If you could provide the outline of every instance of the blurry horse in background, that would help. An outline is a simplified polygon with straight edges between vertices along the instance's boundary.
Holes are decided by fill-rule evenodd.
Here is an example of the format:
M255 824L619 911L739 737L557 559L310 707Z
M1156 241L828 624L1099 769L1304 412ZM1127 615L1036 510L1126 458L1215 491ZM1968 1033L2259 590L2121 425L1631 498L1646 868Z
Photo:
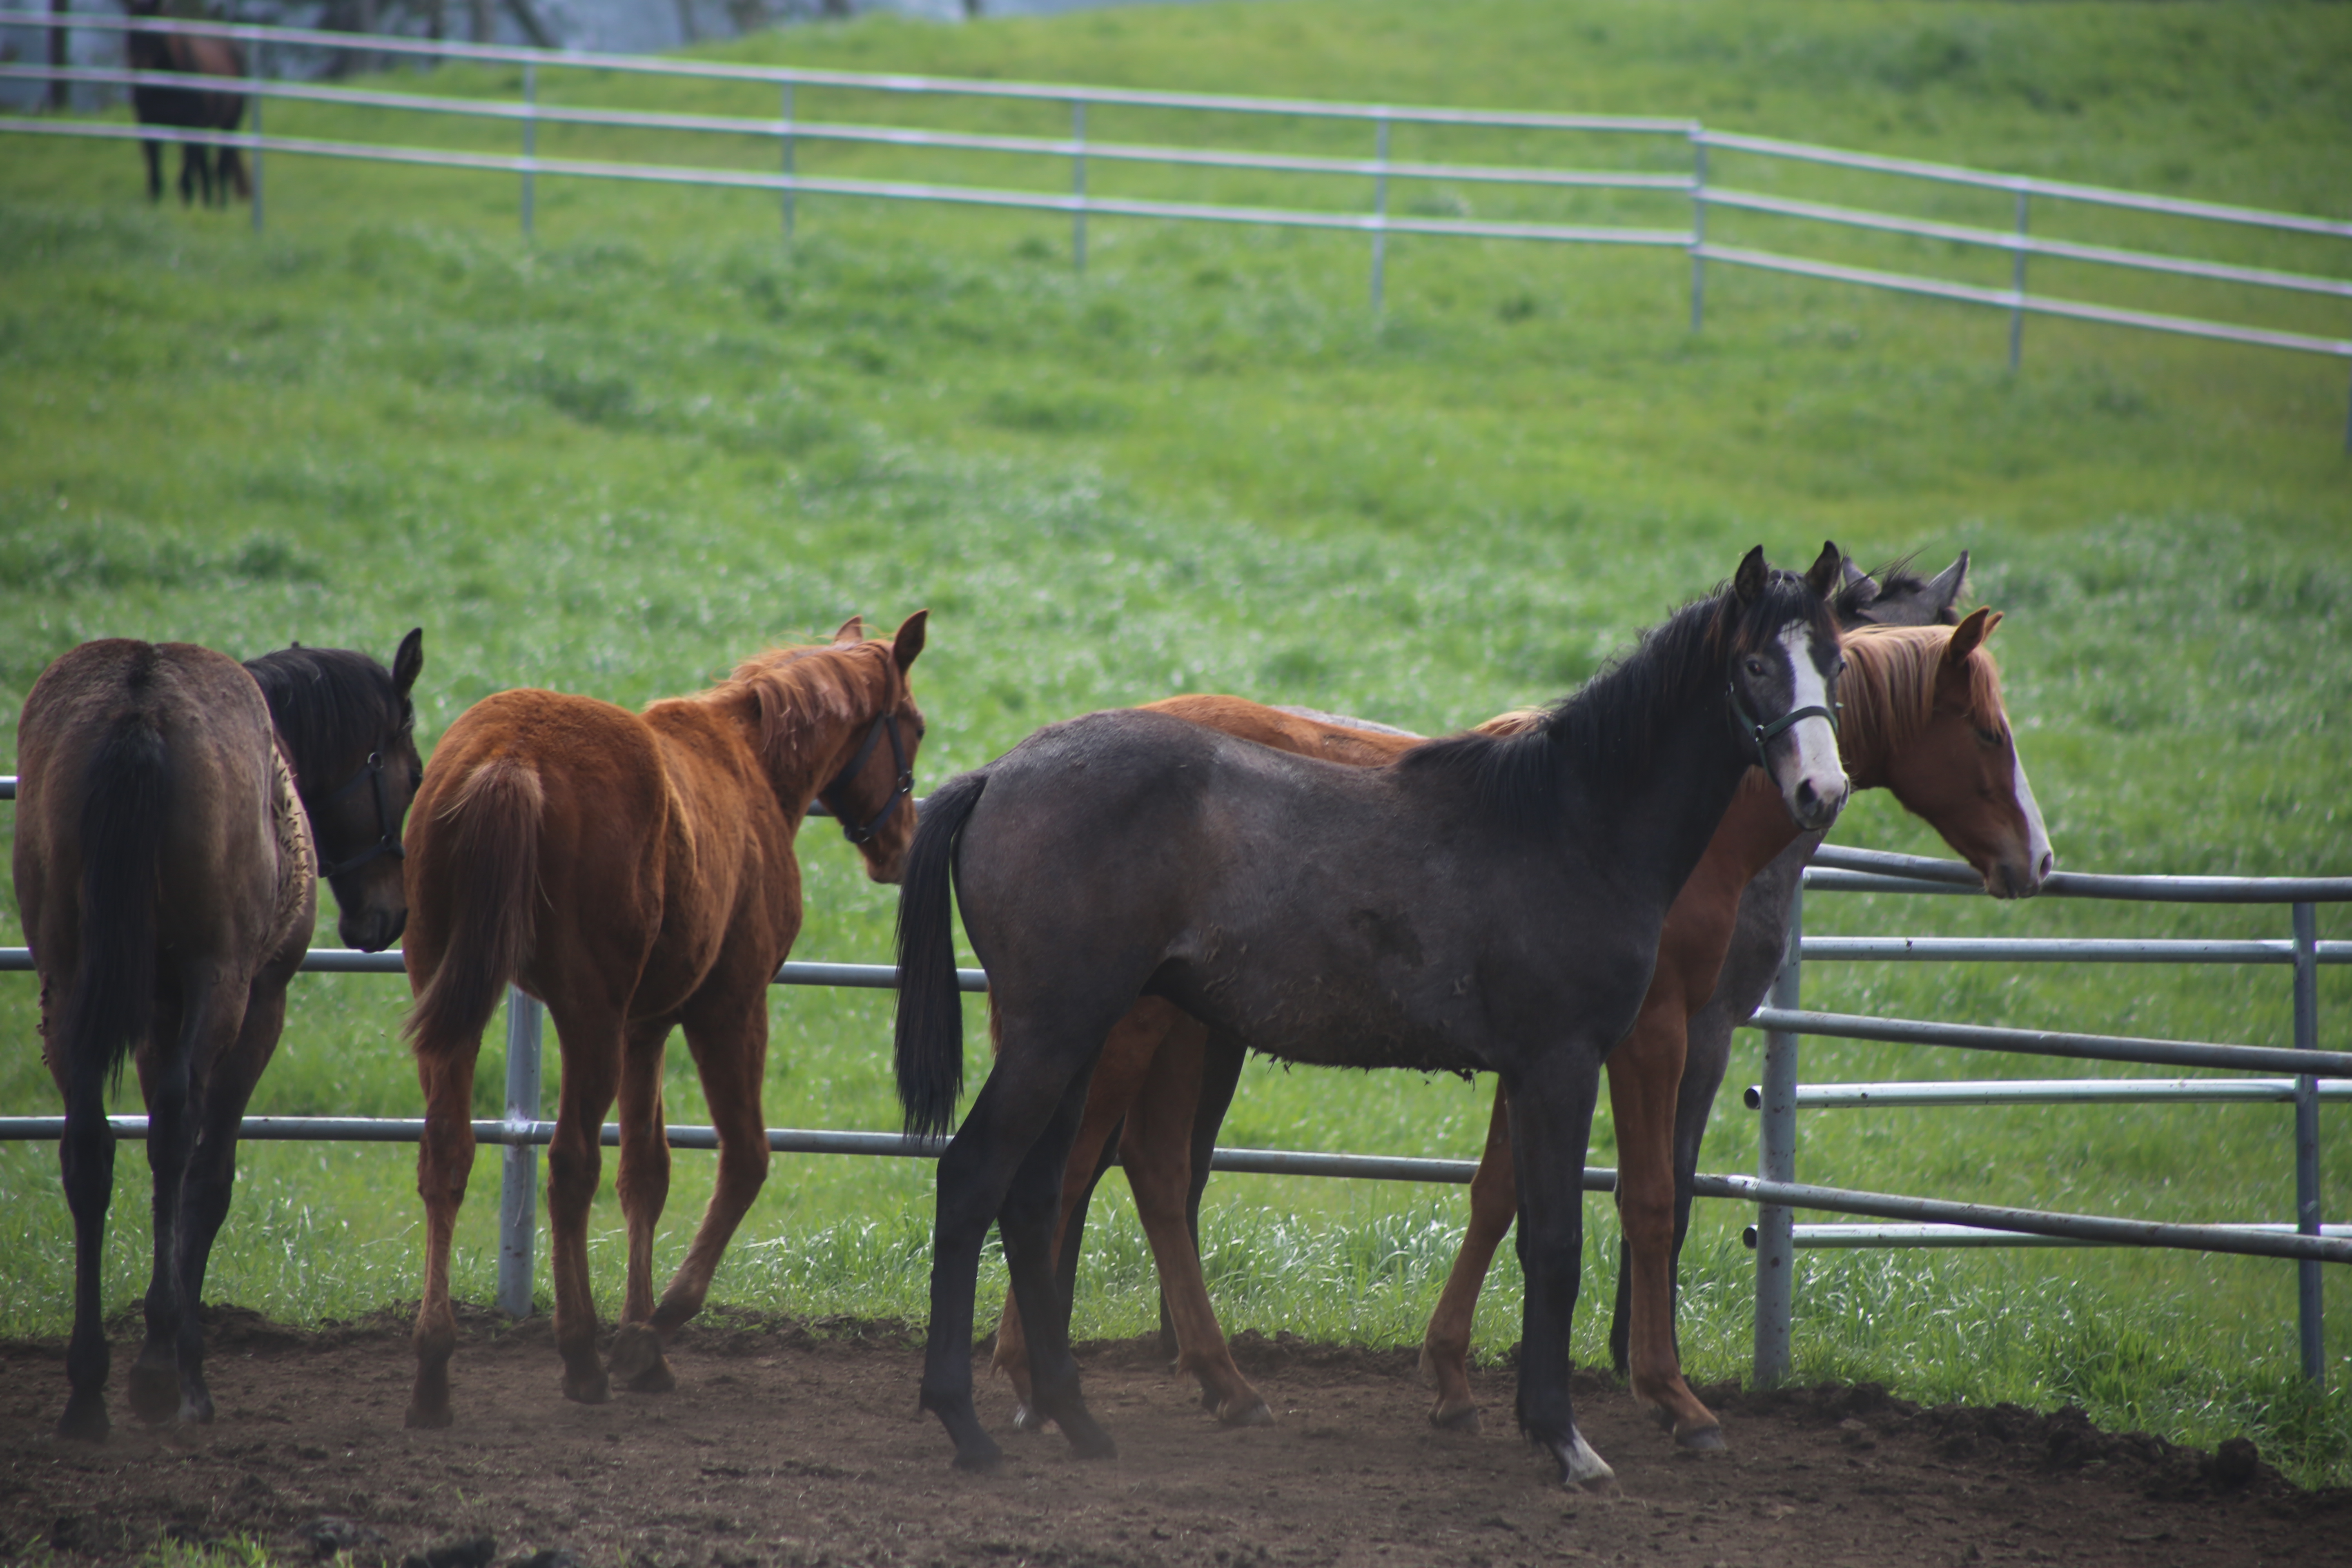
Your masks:
M601 1126L618 1095L620 1132L618 1192L628 1228L626 1289L609 1372L638 1393L674 1387L663 1346L700 1309L722 1251L764 1181L770 1159L761 1102L772 981L801 929L803 906L794 838L813 801L824 800L879 882L897 881L915 829L911 772L924 727L906 678L924 642L927 614L917 611L890 640L866 640L855 616L826 644L762 652L709 691L655 702L639 716L593 699L525 689L495 694L463 713L442 738L407 836L412 923L404 952L415 1002L407 1026L427 1107L417 1175L427 1215L425 1279L414 1335L418 1363L409 1426L450 1425L449 1364L457 1337L448 1290L448 1252L474 1156L471 1086L482 1030L509 982L546 1003L561 1041L562 1089L547 1184L556 1335L566 1397L593 1405L610 1397L588 1271L586 1226L601 1172ZM650 1287L654 1228L667 1197L669 1164L661 1089L666 1040L682 1026L719 1142L716 1187L688 1251L656 1307Z
M20 780L13 874L25 929L40 978L45 1056L66 1104L59 1163L76 1234L76 1299L62 1436L101 1441L110 1428L104 1398L110 1358L101 1321L100 1270L116 1142L104 1101L126 1058L134 1058L150 1119L147 1150L153 1174L153 1269L145 1302L146 1339L129 1380L131 1408L144 1421L210 1422L215 1406L202 1376L201 1294L210 1250L230 1201L238 1125L283 1026L286 984L301 962L316 919L317 853L348 854L358 846L313 826L331 820L331 785L305 789L288 759L310 756L325 779L342 776L363 756L414 756L409 689L422 665L421 633L411 632L392 675L363 655L320 649L269 656L288 676L324 659L355 678L332 683L330 698L274 712L252 670L202 647L117 639L84 644L52 663L28 694L18 725ZM396 874L385 890L353 885L368 929L396 936L404 908ZM410 790L385 800L396 832Z
M240 49L228 38L132 30L125 39L126 64L134 71L183 73L197 77L236 79L247 74ZM132 106L139 123L206 132L236 132L241 125L245 109L244 94L217 88L142 84L132 88ZM250 200L251 185L239 148L184 141L179 188L184 205L194 201L200 191L205 205L226 205L232 195ZM161 201L163 190L162 139L144 140L150 201ZM129 13L137 18L162 16L162 0L130 0Z

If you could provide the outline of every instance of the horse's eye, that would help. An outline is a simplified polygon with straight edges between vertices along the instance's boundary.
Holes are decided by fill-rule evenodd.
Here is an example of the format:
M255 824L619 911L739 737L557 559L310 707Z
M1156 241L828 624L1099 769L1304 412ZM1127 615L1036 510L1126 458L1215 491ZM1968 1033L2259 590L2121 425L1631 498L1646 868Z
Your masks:
M1745 664L1746 670L1750 676L1760 678L1765 674L1765 665L1760 658L1752 656L1746 658Z
M1976 728L1976 734L1980 742L1988 746L1996 746L2000 743L2002 737L2000 731L1979 726Z

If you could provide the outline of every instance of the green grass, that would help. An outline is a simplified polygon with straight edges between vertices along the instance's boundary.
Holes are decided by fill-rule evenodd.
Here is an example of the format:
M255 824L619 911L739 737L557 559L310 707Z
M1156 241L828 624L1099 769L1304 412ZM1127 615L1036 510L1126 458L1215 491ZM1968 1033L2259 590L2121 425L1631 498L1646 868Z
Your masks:
M0 174L0 705L12 711L47 659L89 636L187 637L247 656L289 639L389 648L424 624L423 738L497 689L541 683L634 704L706 683L761 644L931 606L926 786L1063 715L1190 689L1225 689L1437 731L1560 692L1759 541L1793 560L1832 535L1864 558L1974 549L2026 755L2061 857L2082 869L2271 874L2352 869L2352 534L2340 363L2036 321L2013 379L1999 315L1718 268L1706 332L1691 337L1679 257L1419 241L1392 247L1385 319L1365 312L1363 250L1334 237L1097 222L1086 279L1070 275L1062 221L804 201L789 250L770 198L541 181L538 245L519 242L510 180L272 159L266 237L237 216L147 210L128 148L28 141ZM2345 217L2352 153L2343 101L2352 14L2302 6L1459 4L1297 0L942 28L876 21L748 39L726 58L1228 90L1703 116L1720 127ZM2330 1271L2332 1396L2300 1391L2286 1266L2190 1254L1803 1255L1796 1347L1801 1376L1879 1377L1910 1398L2080 1402L2100 1421L2203 1443L2244 1431L2305 1481L2352 1479L2352 1289ZM1806 1119L1801 1179L2162 1219L2286 1218L2290 1119L2277 1108L1823 1112ZM1391 1344L1416 1340L1460 1225L1458 1194L1381 1185L1231 1177L1211 1190L1207 1261L1228 1326ZM213 1291L293 1321L353 1316L415 1295L418 1231L404 1149L249 1146ZM783 1157L718 1283L719 1299L764 1310L921 1317L930 1173L898 1162ZM1840 1009L2284 1045L2288 984L2279 971L1814 965L1807 1001ZM1227 1142L1468 1157L1480 1145L1486 1092L1445 1079L1253 1068ZM396 981L305 978L257 1111L415 1114ZM767 1117L782 1126L892 1127L886 995L798 989L776 994ZM2284 912L1821 896L1815 931L2279 936ZM62 1331L68 1229L47 1148L0 1149L0 1334ZM1697 1377L1743 1369L1750 1289L1737 1208L1707 1205L1686 1258L1685 1350ZM799 957L880 960L895 904L823 828L804 843L812 914ZM2061 208L2047 231L2342 274L2340 249ZM1154 1313L1140 1233L1119 1194L1099 1205L1080 1331L1139 1332ZM2091 1068L1825 1041L1807 1045L1807 1078L2051 1076ZM2310 299L2235 305L2200 284L2063 276L2051 288L2342 335L2352 312ZM1717 178L2000 225L1999 200L1722 160ZM0 1108L52 1113L29 979L0 986ZM551 74L545 90L587 101L765 114L746 90ZM468 128L272 104L272 131L494 145ZM1675 213L1405 186L1400 207L1675 222ZM1754 1041L1742 1042L1706 1166L1754 1169ZM1097 169L1096 190L1336 200L1257 175L1170 179ZM146 1240L135 1153L117 1203L108 1299L135 1300ZM490 1295L495 1161L483 1161L460 1239L459 1293ZM1816 253L2000 281L1988 258L1857 237ZM751 163L773 153L548 131L541 149ZM1930 851L1933 836L1875 795L1851 809L1841 841ZM986 171L984 161L809 148L814 172ZM1049 132L1039 110L905 103L897 118ZM708 1162L681 1155L661 1259L674 1260L707 1189ZM1507 1258L1478 1320L1484 1354L1516 1340L1518 1280ZM599 1289L616 1300L621 1247L609 1186L595 1237ZM2352 983L2323 975L2323 1044L2342 1046ZM1605 1297L1614 1220L1592 1205L1591 1281ZM1172 120L1103 113L1094 135L1175 136ZM703 1117L682 1051L667 1087L673 1121ZM1400 137L1400 157L1535 150ZM1340 148L1328 127L1253 127L1284 146ZM2352 1140L2331 1110L2325 1154L2341 1189ZM496 73L450 71L431 91L497 91ZM1585 1311L1576 1353L1600 1360L1602 1313ZM1725 216L1718 238L1779 243Z

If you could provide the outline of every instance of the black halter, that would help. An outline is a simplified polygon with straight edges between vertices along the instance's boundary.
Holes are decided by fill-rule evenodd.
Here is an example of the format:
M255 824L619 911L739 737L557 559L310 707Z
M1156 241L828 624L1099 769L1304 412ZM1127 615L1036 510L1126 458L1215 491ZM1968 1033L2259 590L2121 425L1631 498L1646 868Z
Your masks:
M862 772L885 732L889 739L896 773L894 790L877 813L864 824L854 824L835 802L825 801L842 825L845 837L856 846L868 842L894 813L898 804L911 795L913 777L895 712L885 712L875 719L852 761L818 794L821 800L845 786Z
M1748 710L1740 695L1736 676L1727 677L1727 721L1736 738L1752 750L1756 765L1769 767L1765 751L1769 742L1807 718L1817 716L1826 719L1835 733L1839 726L1834 675L1826 682L1831 699L1830 706L1808 706L1792 710L1769 722L1759 721Z
M383 776L384 767L381 752L371 752L362 769L326 798L326 804L332 805L364 782L372 782L377 817L378 837L375 842L352 858L331 864L320 863L320 876L330 879L347 874L383 857L404 860L404 847L396 833L394 820L389 807Z

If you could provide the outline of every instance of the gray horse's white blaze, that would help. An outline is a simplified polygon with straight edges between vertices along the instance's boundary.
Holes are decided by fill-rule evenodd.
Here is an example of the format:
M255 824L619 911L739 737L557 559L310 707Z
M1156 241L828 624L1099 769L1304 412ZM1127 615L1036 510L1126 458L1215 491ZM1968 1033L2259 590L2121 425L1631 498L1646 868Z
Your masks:
M1835 731L1829 720L1817 714L1802 719L1785 732L1790 744L1769 751L1770 772L1794 819L1808 831L1827 827L1843 805L1850 785L1841 762ZM1816 659L1813 629L1801 623L1784 627L1779 637L1793 679L1790 712L1813 707L1827 710L1832 706L1828 682Z

